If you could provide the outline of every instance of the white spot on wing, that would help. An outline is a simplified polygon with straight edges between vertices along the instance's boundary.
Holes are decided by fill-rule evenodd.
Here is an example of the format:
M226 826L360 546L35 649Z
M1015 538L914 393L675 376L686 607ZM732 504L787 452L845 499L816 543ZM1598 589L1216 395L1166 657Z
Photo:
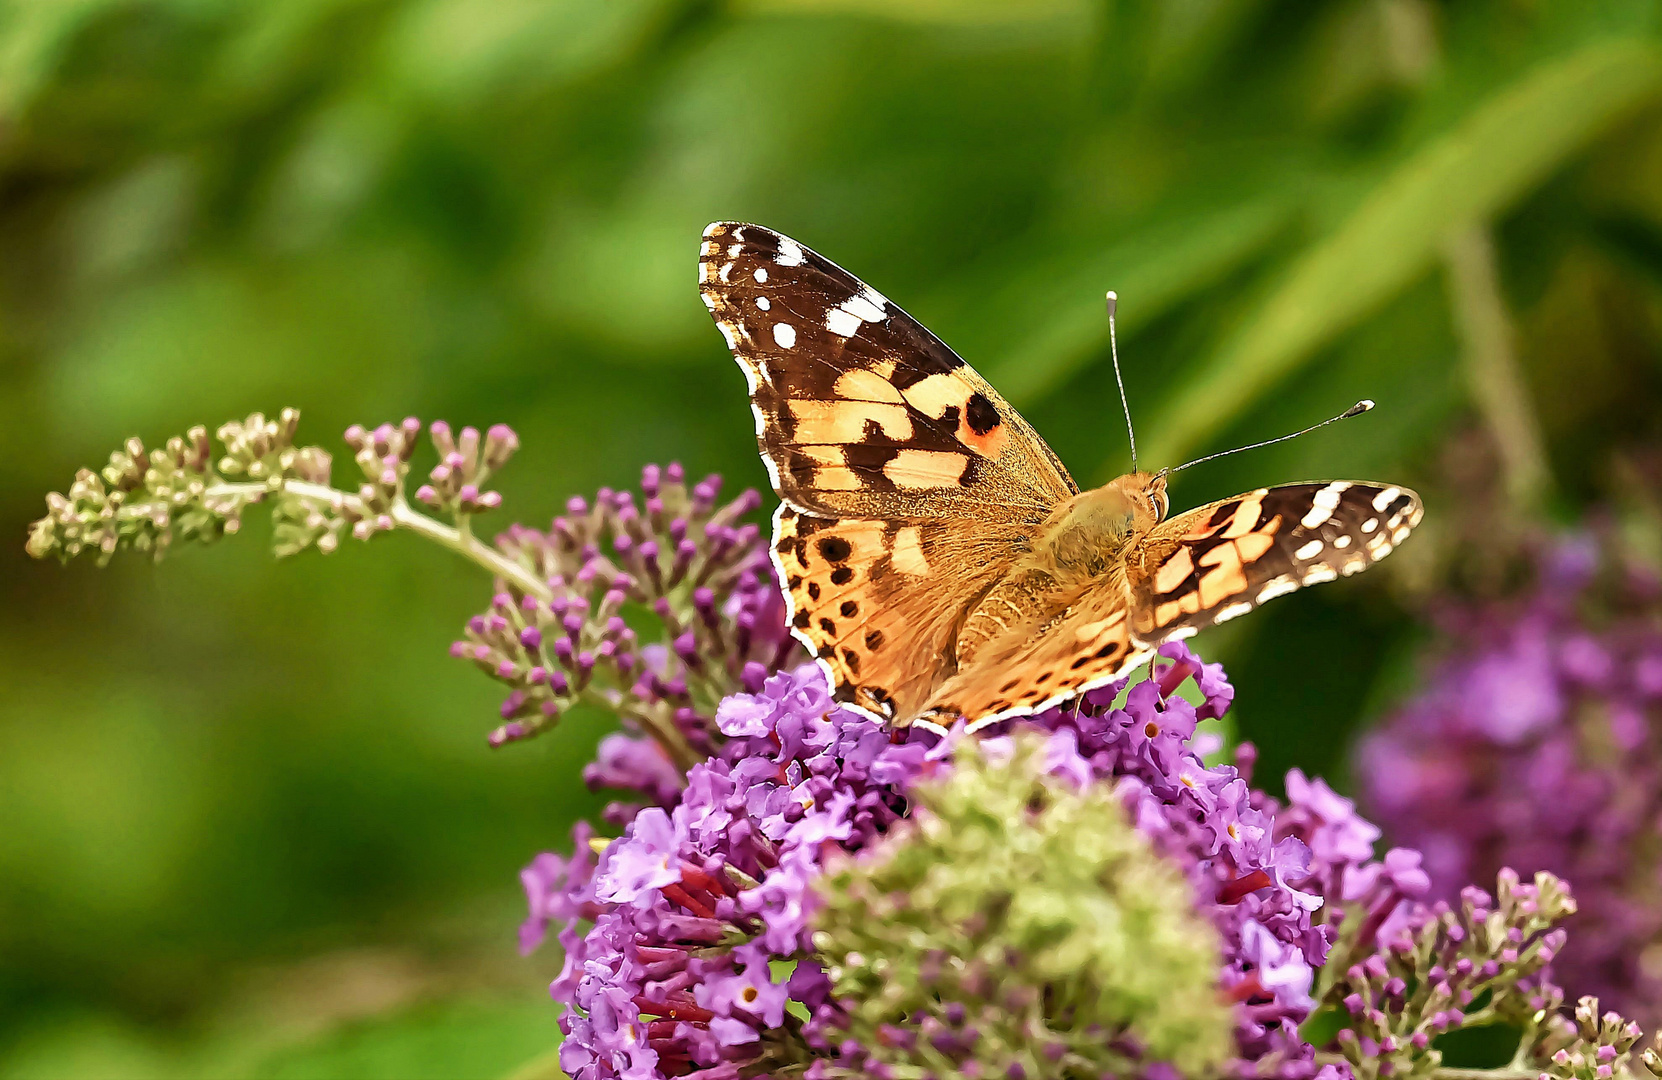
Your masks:
M1309 560L1320 553L1324 545L1320 539L1313 539L1293 552L1298 560Z
M1170 641L1180 641L1195 636L1199 631L1199 627L1188 626L1176 629L1166 636L1165 640Z
M787 323L776 323L773 327L773 338L780 347L788 349L794 347L797 337L795 328Z
M1377 518L1369 518L1361 524L1360 529L1363 534L1372 534L1379 526L1379 522Z
M1303 584L1308 585L1332 581L1336 579L1338 575L1336 570L1329 566L1312 567L1305 575L1303 579Z
M1254 604L1247 602L1239 602L1219 610L1213 619L1214 623L1223 623L1253 610Z
M826 315L825 323L828 330L844 338L851 337L858 331L862 324L859 318L839 307L830 309Z
M701 298L707 309L713 312L716 310L717 302L715 297L706 293L701 293Z
M758 297L756 300L756 306L763 311L768 311L771 307L771 303L768 297Z
M1341 550L1349 547L1352 542L1352 538L1349 534L1336 537L1333 541L1333 548Z
M737 339L731 324L724 322L718 322L717 325L727 343L730 350L736 350L737 346Z
M1335 481L1316 493L1312 501L1312 508L1300 521L1305 528L1316 528L1330 519L1333 511L1338 505L1342 493L1353 485L1345 481Z
M729 262L722 265L718 274L719 280L726 284L729 280L729 276L734 264Z
M873 304L863 294L848 298L840 305L840 309L866 322L881 322L885 318L881 304Z
M802 264L804 260L803 252L799 244L788 238L780 237L780 249L775 259L776 264L783 266L797 266Z
M863 286L862 291L860 295L870 304L881 312L885 308L888 303L885 297L869 286Z
M753 275L754 280L758 283L765 283L768 279L768 275L765 268L759 267L754 270Z
M1260 591L1257 598L1258 603L1263 603L1269 600L1295 591L1300 587L1299 583L1287 575L1282 575L1267 582Z
M1393 486L1384 489L1378 493L1372 501L1372 505L1376 512L1383 513L1387 507L1399 497L1402 493L1400 488Z

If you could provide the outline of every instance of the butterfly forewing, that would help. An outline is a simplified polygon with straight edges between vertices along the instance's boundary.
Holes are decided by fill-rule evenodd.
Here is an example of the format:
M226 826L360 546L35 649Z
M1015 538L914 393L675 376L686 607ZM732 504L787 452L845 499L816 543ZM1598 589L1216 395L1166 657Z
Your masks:
M705 231L699 270L701 295L749 381L761 449L781 498L801 510L823 516L892 519L968 514L1005 519L1039 518L1078 488L1044 442L983 378L929 331L869 286L808 248L759 225L716 222Z
M1134 613L1132 632L1139 641L1152 644L1190 634L1203 627L1230 620L1279 595L1362 571L1390 553L1420 521L1423 512L1418 495L1401 487L1357 482L1335 481L1284 485L1251 492L1191 511L1160 524L1127 555L1127 571Z

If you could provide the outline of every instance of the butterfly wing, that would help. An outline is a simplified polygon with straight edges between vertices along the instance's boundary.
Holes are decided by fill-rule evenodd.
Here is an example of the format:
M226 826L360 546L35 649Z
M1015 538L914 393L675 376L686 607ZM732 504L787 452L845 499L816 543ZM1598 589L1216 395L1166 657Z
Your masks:
M775 517L774 563L783 584L793 633L810 648L832 678L837 698L887 720L904 720L917 712L951 665L954 645L964 612L1006 573L1011 559L957 519L928 519L908 522L819 518L782 503Z
M786 236L753 224L715 223L704 234L699 271L701 295L748 380L761 454L783 504L775 520L775 562L789 602L793 630L828 669L839 699L890 719L913 715L951 665L956 630L969 607L1005 574L1039 522L1078 488L1041 438L986 381L928 330L857 278Z
M1026 421L972 368L922 325L854 276L788 237L757 225L721 222L705 229L699 269L701 295L749 381L760 449L781 499L801 511L828 518L849 517L890 520L973 515L977 520L1040 517L1078 489L1058 459Z
M1132 637L1147 646L1192 634L1198 629L1235 618L1278 596L1364 570L1390 553L1418 524L1424 511L1416 493L1397 486L1336 481L1285 485L1254 491L1182 514L1155 527L1128 553L1126 571L1132 599Z
M1043 623L1033 636L999 643L976 653L972 662L946 680L924 705L918 718L947 727L962 716L973 730L1004 718L1036 713L1115 680L1148 660L1153 651L1133 636L1130 604L1123 576L1113 575L1080 593Z

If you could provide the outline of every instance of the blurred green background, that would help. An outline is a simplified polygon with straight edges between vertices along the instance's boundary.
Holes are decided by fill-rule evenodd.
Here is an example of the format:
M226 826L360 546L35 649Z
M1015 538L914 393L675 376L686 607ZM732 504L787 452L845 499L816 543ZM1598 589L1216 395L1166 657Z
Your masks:
M155 566L132 555L106 569L29 563L21 545L43 495L135 433L149 440L288 403L303 408L302 439L336 450L346 425L413 415L516 426L526 447L505 475L503 521L545 522L569 494L633 482L642 463L671 459L762 485L741 379L695 294L697 236L716 217L754 220L788 232L859 274L934 328L1022 407L1083 482L1099 482L1128 465L1100 295L1119 290L1122 357L1147 465L1280 433L1372 396L1373 416L1185 474L1173 499L1186 505L1266 482L1347 475L1422 484L1436 529L1443 447L1474 416L1471 357L1484 354L1484 312L1503 314L1564 514L1606 490L1610 449L1662 435L1662 4L1653 0L753 0L4 0L0 14L0 536L0 948L0 1076L503 1076L554 1046L553 950L518 958L519 868L599 805L579 776L606 719L580 716L534 744L487 752L498 691L444 648L489 589L480 574L407 535L276 564L256 533ZM1395 593L1415 565L1408 548L1388 571L1298 597L1198 642L1237 676L1239 729L1262 744L1266 780L1293 763L1338 776L1358 719L1377 709L1416 631ZM1495 258L1451 274L1449 236L1493 237ZM1482 268L1499 269L1485 309Z

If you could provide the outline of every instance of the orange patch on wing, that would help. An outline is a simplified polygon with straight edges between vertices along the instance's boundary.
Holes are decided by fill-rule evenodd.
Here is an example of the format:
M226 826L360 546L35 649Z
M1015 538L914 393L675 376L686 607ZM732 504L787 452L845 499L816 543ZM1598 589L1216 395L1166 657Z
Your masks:
M1189 591L1171 601L1159 605L1155 613L1155 625L1163 627L1173 622L1184 614L1197 614L1201 607L1200 595L1194 591Z
M890 554L891 565L900 572L913 576L920 576L928 573L930 568L927 560L923 553L920 540L920 529L916 526L906 526L896 532Z
M977 433L966 419L961 418L957 435L958 440L982 456L996 459L1003 451L1009 439L1007 425L1001 422L984 433Z
M883 467L883 474L900 489L925 489L958 486L969 463L968 457L954 452L902 449Z
M1200 565L1214 567L1200 577L1198 595L1200 606L1209 608L1230 596L1240 593L1246 588L1246 579L1243 571L1241 555L1234 544L1221 544L1202 555Z
M1226 539L1236 539L1253 531L1261 514L1262 499L1249 497L1242 500L1222 536Z
M867 421L875 422L888 438L905 441L913 437L912 421L903 405L849 400L824 401L805 399L789 399L787 405L795 423L794 440L802 444L846 444L861 441Z
M904 399L900 391L884 377L868 369L853 369L842 374L834 385L834 393L843 399L904 404Z
M948 408L957 407L961 414L974 390L958 377L944 372L929 376L900 391L905 399L913 408L934 419L943 418Z
M1155 593L1163 594L1172 592L1194 572L1194 565L1191 550L1187 547L1182 547L1157 570L1154 582Z
M1214 526L1209 523L1211 517L1205 517L1198 520L1181 539L1188 540L1198 540L1207 538L1218 532L1223 526Z
M1234 540L1235 547L1243 562L1251 562L1260 558L1274 546L1274 537L1272 532L1256 531Z

